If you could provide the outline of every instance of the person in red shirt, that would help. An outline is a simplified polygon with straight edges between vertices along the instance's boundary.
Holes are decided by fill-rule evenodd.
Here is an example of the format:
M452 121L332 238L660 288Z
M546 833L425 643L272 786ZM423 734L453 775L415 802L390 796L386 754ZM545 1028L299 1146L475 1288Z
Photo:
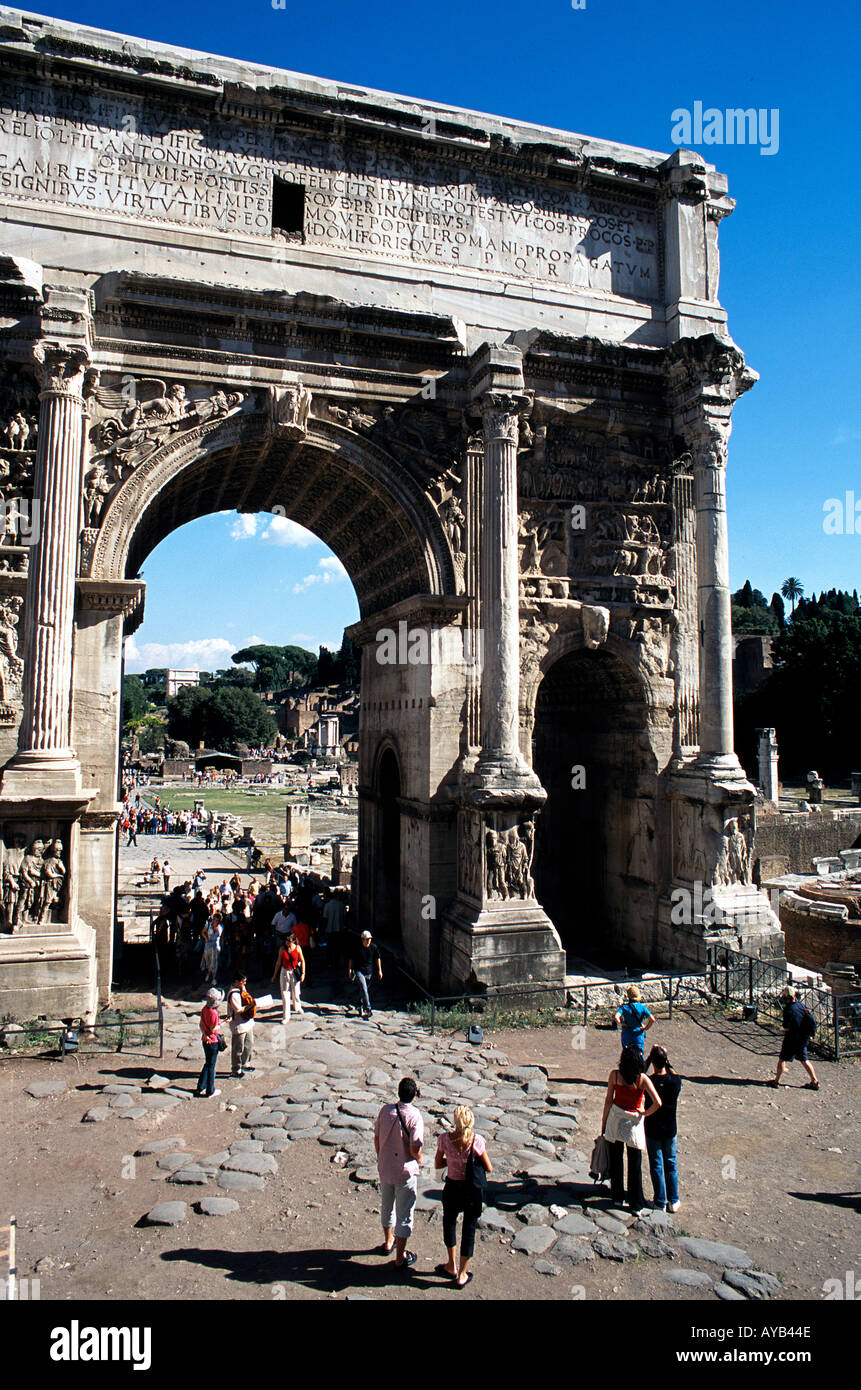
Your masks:
M219 991L213 988L207 993L205 1002L200 1015L200 1026L205 1060L194 1096L207 1098L220 1095L220 1090L215 1089L216 1068L219 1050L219 1039L221 1035L221 1024L218 1011L221 995Z
M290 934L285 945L279 949L272 977L273 983L280 971L280 987L283 1004L283 1021L284 1025L289 1024L291 1001L297 1015L304 1013L301 1004L300 989L305 977L305 963L304 954L295 932Z
M610 1072L603 1110L601 1132L609 1144L611 1197L620 1207L626 1196L631 1211L638 1212L646 1206L642 1185L642 1153L646 1151L644 1120L661 1108L661 1100L650 1079L646 1076L643 1055L637 1047L629 1046L622 1049L618 1068ZM627 1151L627 1195L623 1186L623 1155Z

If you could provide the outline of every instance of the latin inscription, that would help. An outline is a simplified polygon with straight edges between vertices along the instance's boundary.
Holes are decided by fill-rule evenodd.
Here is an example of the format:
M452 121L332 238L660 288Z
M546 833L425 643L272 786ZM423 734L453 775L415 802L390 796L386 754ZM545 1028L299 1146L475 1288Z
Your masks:
M185 225L192 229L265 238L271 236L272 176L305 188L304 243L359 258L435 265L566 286L595 288L626 297L651 300L659 295L656 223L649 211L536 180L516 180L417 159L406 160L371 147L310 139L245 123L214 119L191 131L181 111L138 101L119 102L71 88L0 86L0 197L33 200L138 220Z

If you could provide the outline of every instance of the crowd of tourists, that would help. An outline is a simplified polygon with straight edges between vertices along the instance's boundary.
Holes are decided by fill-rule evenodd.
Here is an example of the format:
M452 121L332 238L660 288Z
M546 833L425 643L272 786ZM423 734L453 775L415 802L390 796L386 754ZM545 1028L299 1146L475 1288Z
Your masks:
M170 887L170 875L165 876L165 861L154 861L151 872L161 871L165 893L154 930L163 970L183 980L194 971L204 975L206 984L227 983L237 967L258 977L271 973L283 985L284 1021L289 1021L290 1007L297 1008L293 980L282 979L286 971L298 973L300 986L311 959L325 948L325 960L338 971L346 970L362 948L354 939L356 929L347 890L332 886L326 877L292 868L273 868L267 859L260 877L243 883L238 872L211 884L202 868L191 879ZM283 951L292 952L289 965L284 961ZM297 946L303 957L300 964L295 954Z

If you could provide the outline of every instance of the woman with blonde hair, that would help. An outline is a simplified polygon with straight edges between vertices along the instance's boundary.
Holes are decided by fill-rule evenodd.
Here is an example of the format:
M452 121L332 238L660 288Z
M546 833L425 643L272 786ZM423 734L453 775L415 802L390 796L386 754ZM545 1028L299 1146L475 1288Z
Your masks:
M440 1134L434 1165L436 1169L447 1168L442 1201L444 1242L448 1252L448 1264L437 1266L437 1270L455 1280L455 1287L463 1288L473 1277L468 1267L474 1251L476 1225L481 1214L486 1175L493 1172L484 1138L475 1132L473 1111L467 1106L461 1105L455 1108L453 1130ZM463 1223L459 1267L456 1263L457 1217L463 1213Z

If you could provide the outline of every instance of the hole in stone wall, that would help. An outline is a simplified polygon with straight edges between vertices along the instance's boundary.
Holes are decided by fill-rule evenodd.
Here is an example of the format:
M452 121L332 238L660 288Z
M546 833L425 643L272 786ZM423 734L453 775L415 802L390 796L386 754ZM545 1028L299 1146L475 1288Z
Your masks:
M295 237L302 237L304 230L305 189L302 185L291 183L276 176L273 180L272 207L272 233L278 232Z

